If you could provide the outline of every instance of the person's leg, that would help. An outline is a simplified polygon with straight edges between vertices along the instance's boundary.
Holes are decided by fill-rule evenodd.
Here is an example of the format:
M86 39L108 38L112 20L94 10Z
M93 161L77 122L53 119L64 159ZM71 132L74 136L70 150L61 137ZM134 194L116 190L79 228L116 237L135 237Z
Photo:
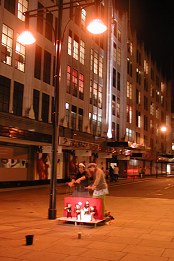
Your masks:
M105 195L101 195L99 196L93 196L93 198L98 198L102 199L102 209L103 219L105 215Z

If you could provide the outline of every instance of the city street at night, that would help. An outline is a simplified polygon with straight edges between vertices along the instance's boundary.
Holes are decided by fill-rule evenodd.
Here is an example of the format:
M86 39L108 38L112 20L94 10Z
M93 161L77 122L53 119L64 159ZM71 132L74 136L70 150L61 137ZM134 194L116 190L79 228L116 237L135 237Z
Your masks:
M1 231L0 258L2 261L13 260L62 260L66 261L79 260L88 260L95 261L99 260L144 261L170 261L174 260L174 223L173 219L174 213L174 178L161 177L157 178L132 179L122 180L109 184L109 189L110 193L106 198L106 203L107 209L116 218L109 223L104 224L100 224L95 227L88 225L78 225L62 223L56 219L52 220L48 220L49 186L44 186L2 189L0 190L1 210L1 224L0 233ZM66 186L65 184L57 184L57 217L63 216L64 201ZM29 246L26 245L25 236L30 234L34 235L33 244ZM81 239L77 238L80 231Z

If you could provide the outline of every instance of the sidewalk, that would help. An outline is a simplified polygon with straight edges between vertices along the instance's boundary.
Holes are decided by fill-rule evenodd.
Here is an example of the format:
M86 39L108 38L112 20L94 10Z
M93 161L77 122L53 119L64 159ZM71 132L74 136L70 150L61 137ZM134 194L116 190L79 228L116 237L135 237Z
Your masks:
M174 200L170 200L154 198L133 198L106 196L106 205L116 219L107 224L103 225L99 225L95 228L92 226L88 226L68 224L64 224L55 220L47 220L48 197L49 187L39 189L33 188L34 189L26 191L27 188L16 191L13 190L0 193L1 208L0 211L0 261L24 260L43 261L75 261L79 260L88 261L117 261L174 261ZM60 188L60 193L57 198L57 217L61 217L63 210L63 200L65 195L61 194L64 188L62 184L57 186ZM26 247L25 236L32 233L34 236L33 244ZM81 232L81 239L78 239L78 232ZM119 183L127 182L124 180L119 180Z

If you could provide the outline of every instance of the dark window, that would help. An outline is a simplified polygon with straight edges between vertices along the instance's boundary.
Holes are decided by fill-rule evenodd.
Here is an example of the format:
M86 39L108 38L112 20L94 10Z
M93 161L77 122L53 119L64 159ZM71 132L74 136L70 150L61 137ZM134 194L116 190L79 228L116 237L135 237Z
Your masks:
M116 71L114 67L113 70L113 87L116 87Z
M147 112L148 110L148 99L145 95L144 97L144 108Z
M10 88L11 80L5 77L1 76L0 77L0 111L3 112L9 112L9 108L10 92Z
M76 127L76 123L77 111L77 107L73 105L72 104L71 117L71 121L72 129L74 129L75 131Z
M148 119L146 115L144 115L144 130L148 131Z
M144 90L148 91L148 79L146 78L144 78Z
M112 138L115 139L116 132L115 131L115 122L112 122Z
M121 73L117 72L117 88L120 92L120 74Z
M43 8L42 10L43 6L41 3L38 3L38 9L42 9L40 10L38 10L37 19L37 31L41 34L43 34L43 20L44 22L43 13Z
M139 92L136 88L136 104L139 104Z
M4 0L4 8L8 10L10 12L15 15L15 10L16 0Z
M33 107L35 115L35 119L38 120L39 112L39 91L34 89L33 92Z
M54 97L52 97L51 104L52 104L51 109L51 113L52 111L51 116L51 120L53 123L54 119L53 117L55 116L54 110L55 112L54 103Z
M49 95L48 95L44 93L42 95L42 121L47 123L48 122L49 108Z
M55 68L56 68L55 65L56 67L55 61L56 63L56 58L57 57L53 56L53 70L52 74L53 76L52 80L52 84L55 88L56 79L56 75Z
M136 132L136 143L140 144L140 133Z
M23 99L24 85L18 82L14 82L14 87L13 102L13 112L15 115L22 116L22 113Z
M120 126L121 125L117 124L117 132L116 130L117 134L116 132L117 138L116 138L118 142L120 138L119 132L120 134Z
M78 25L80 25L80 20L81 22L80 18L81 20L81 8L76 7L75 10L75 23Z
M35 64L34 73L34 77L38 79L41 79L41 63L42 57L41 59L42 55L42 48L36 45L35 54Z
M52 35L53 29L52 31L53 25L53 14L49 13L47 13L46 16L45 32L45 36L48 40L52 41Z
M49 52L45 51L44 52L44 66L43 77L43 81L46 83L50 84L51 68L51 54Z
M79 108L78 122L78 130L81 131L82 131L83 125L83 109Z
M117 23L118 22L114 21L114 36L117 37Z

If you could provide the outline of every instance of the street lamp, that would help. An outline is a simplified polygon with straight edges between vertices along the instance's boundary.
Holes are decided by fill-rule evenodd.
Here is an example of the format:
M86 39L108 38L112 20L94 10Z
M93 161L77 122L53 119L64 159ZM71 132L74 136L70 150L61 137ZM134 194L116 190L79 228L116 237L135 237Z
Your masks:
M161 132L165 133L167 131L167 127L166 126L162 126L161 128Z
M52 137L52 160L51 169L50 190L50 196L48 214L48 219L55 219L57 210L56 209L56 194L57 172L57 152L58 148L59 130L59 100L60 78L60 66L61 50L62 34L61 30L62 24L62 18L63 10L66 9L76 7L83 9L89 6L96 5L101 2L101 0L97 0L93 2L87 3L87 1L80 0L63 3L63 0L57 0L57 4L53 6L45 7L41 9L38 9L27 11L24 14L26 19L25 19L27 30L29 26L29 18L34 17L39 17L38 11L42 11L44 13L58 11L58 20L57 33L51 25L53 32L54 30L55 42L55 67L54 76L55 82L54 95L53 108ZM89 25L90 32L96 34L103 33L108 28L102 23L100 18L94 20L95 25ZM23 44L31 44L35 42L34 38L28 30L18 36L18 41ZM96 29L99 25L100 31L94 31L91 29Z

